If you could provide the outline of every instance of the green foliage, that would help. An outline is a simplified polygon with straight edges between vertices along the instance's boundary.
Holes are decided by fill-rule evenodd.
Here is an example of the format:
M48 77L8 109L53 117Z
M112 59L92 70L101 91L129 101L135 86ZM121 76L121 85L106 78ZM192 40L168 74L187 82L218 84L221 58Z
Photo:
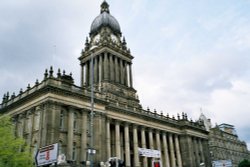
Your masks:
M250 161L249 161L245 159L246 160L241 161L238 166L239 167L250 167Z
M32 160L27 147L25 147L25 141L21 138L17 138L14 134L14 127L12 123L11 118L7 116L1 116L0 119L0 167L32 167Z

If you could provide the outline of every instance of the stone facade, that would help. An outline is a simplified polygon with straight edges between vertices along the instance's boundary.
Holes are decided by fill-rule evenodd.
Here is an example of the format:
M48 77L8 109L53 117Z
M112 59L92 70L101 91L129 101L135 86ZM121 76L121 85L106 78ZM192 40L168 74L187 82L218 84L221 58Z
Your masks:
M203 122L205 126L207 131L209 131L209 149L211 156L211 160L214 161L227 160L231 160L233 167L237 167L240 162L245 159L249 159L250 155L245 142L244 141L240 141L238 137L235 129L233 125L222 123L224 124L217 125L214 127L212 127L211 120L206 118L206 116L202 113L200 116L200 121L202 121Z
M125 161L126 167L151 167L153 158L139 156L138 148L145 148L161 151L161 159L164 167L199 167L201 163L205 163L209 167L211 163L208 145L208 134L202 122L193 122L187 118L187 114L183 113L174 117L153 111L143 109L133 86L132 67L132 56L125 40L122 36L118 22L110 14L109 9L109 5L104 1L101 6L101 14L92 22L90 36L86 39L85 46L79 58L81 67L81 86L76 86L71 75L58 70L56 76L52 67L44 72L44 79L40 82L37 81L34 86L30 86L24 91L21 90L18 95L14 95L5 94L0 109L0 113L12 116L15 124L16 135L24 138L31 147L33 153L40 147L55 143L59 143L59 154L66 154L66 159L77 164L85 162L90 158L87 152L91 145L92 139L94 144L93 146L96 151L94 158L95 166L101 162L105 162L111 157L117 157ZM90 134L91 124L91 111L94 111L93 120L93 135ZM94 103L90 103L93 96Z
M234 129L230 128L221 128L226 124L221 124L223 125L220 125L210 129L209 140L209 148L211 153L211 157L213 161L222 160L231 160L233 165L233 167L237 167L240 162L245 159L249 159L249 151L247 150L247 146L245 142L244 141L240 141ZM231 124L230 127L234 127Z

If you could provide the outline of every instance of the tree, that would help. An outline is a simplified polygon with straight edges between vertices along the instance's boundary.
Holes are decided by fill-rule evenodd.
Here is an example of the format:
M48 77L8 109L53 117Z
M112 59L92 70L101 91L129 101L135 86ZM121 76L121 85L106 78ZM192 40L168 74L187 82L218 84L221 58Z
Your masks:
M246 160L241 161L238 166L239 167L250 167L250 161L249 161L245 159Z
M7 116L0 116L0 167L32 167L32 161L31 156L25 143L24 139L16 137L14 133L14 127L11 118Z

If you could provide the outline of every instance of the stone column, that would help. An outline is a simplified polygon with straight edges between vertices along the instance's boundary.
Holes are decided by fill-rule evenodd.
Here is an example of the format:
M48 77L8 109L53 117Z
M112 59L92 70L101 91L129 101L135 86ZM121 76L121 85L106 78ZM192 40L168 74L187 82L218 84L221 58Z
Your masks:
M203 139L202 142L202 147L203 151L204 159L206 166L211 166L211 159L209 149L208 139Z
M115 55L115 82L118 83L119 83L119 68L118 63L118 59Z
M24 114L22 113L21 112L18 116L18 137L19 137L23 138L23 134L24 122Z
M129 66L129 76L130 80L129 78L130 82L130 87L133 87L133 83L132 70L132 63L130 63Z
M86 69L85 78L85 82L86 86L89 86L90 84L90 61L87 61L86 64Z
M74 136L73 130L74 114L74 112L72 108L70 108L68 114L68 128L67 132L68 130L67 137L67 158L68 160L72 160L73 143L73 134Z
M28 112L27 110L26 128L27 128L26 131L28 134L27 139L26 141L28 145L31 145L32 143L32 136L33 122L33 116L34 112L33 114L34 111L30 110Z
M200 164L200 158L199 151L199 147L198 143L197 138L194 138L193 142L193 146L195 150L196 162L197 166L201 165Z
M48 117L47 112L48 114L47 108L47 104L42 108L41 117L41 125L40 140L40 147L46 146L47 144L46 145L47 137L46 139L47 133L47 128L48 130L47 123L48 125L47 120L48 120L47 117Z
M97 56L93 58L94 74L94 83L96 84L98 81L98 60Z
M130 155L130 146L129 131L129 124L127 123L125 123L124 131L125 133L125 163L127 167L130 167L131 166Z
M182 161L180 152L179 139L177 133L175 136L175 146L176 150L177 160L178 167L182 167Z
M149 145L150 149L154 149L153 135L152 130L153 129L149 129Z
M173 137L171 136L173 136L171 133L167 136L169 136L169 140L170 150L170 155L171 163L171 167L176 167L175 157L174 148L173 141Z
M164 155L163 159L164 161L163 160L164 164L163 166L166 167L170 167L169 157L168 150L168 146L167 142L166 133L164 132L162 137L163 141L163 150L164 148L163 152L164 150Z
M123 84L124 84L124 76L123 65L123 61L124 60L120 59L120 80L121 78L120 83Z
M40 105L38 106L37 106L35 110L36 110L36 113L37 115L35 123L36 125L35 129L38 130L37 135L38 135L37 140L37 148L39 148L40 147L41 133L40 134L42 127L42 110Z
M88 121L87 118L88 113L87 112L83 110L82 113L82 121L81 136L81 152L80 150L81 154L81 161L86 161L87 159L86 154L87 156L87 131L88 127L87 122Z
M107 118L106 127L106 132L107 146L107 158L111 157L111 142L110 127L110 120L111 119Z
M113 81L115 80L114 77L115 79L114 74L114 67L113 56L114 55L110 54L110 80Z
M84 65L85 64L81 63L81 86L85 85L84 84Z
M104 80L108 80L109 73L108 72L108 56L106 52L104 54Z
M156 132L156 140L157 150L161 151L160 135L158 129Z
M103 58L101 54L99 57L99 82L100 84L103 79Z
M138 140L137 127L135 124L133 127L133 142L134 146L133 144L134 154L134 165L135 167L139 167L140 166L139 161L138 145Z
M201 155L201 162L205 162L203 150L202 145L202 141L200 140L203 140L199 138L198 142L200 155Z
M124 82L127 87L128 85L128 77L127 66L127 62L125 61L124 65L125 63L124 68Z
M121 157L121 152L120 137L120 123L121 122L117 121L115 123L115 141L116 153L116 157L120 159Z
M153 133L151 128L149 128L149 133L148 131L149 139L149 147L150 149L154 149L154 144L153 137ZM149 162L152 162L152 158L148 158ZM151 165L150 164L150 166L151 166Z
M145 129L143 126L141 129L141 136L142 148L146 148L146 142L145 133ZM143 162L142 166L144 167L148 167L147 157L144 156L143 158Z

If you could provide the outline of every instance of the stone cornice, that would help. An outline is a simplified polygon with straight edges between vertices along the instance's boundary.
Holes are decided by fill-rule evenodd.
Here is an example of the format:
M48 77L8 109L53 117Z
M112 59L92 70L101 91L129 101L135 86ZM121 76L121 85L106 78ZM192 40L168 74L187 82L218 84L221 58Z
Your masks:
M70 87L62 85L57 85L61 82L53 78L49 78L51 79L44 80L40 85L36 86L35 86L29 90L25 91L24 93L17 96L13 99L11 99L8 101L2 104L2 108L0 108L0 113L3 113L26 103L31 100L44 95L48 93L51 93L59 95L76 97L85 101L90 101L90 94L86 89L72 85ZM95 102L101 104L107 104L107 102L106 101L99 98L95 98Z
M158 114L147 112L134 111L129 109L119 107L111 105L107 106L106 109L113 111L114 111L118 112L133 116L137 118L140 118L144 120L151 120L149 121L160 123L165 125L166 126L174 127L178 128L182 130L188 130L186 129L194 130L207 135L209 132L197 125L188 121L185 121L185 123L183 123L183 120L176 120L169 118L167 118Z

